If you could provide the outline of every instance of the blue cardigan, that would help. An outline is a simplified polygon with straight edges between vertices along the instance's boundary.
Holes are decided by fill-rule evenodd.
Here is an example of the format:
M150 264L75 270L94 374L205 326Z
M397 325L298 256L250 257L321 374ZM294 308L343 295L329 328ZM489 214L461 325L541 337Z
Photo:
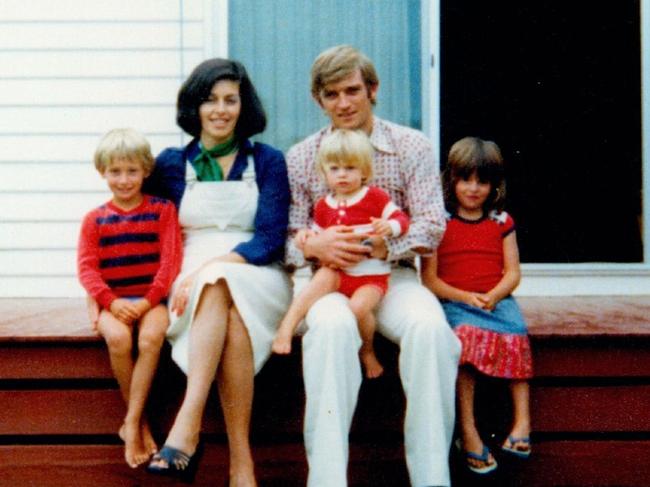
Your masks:
M232 250L239 254L250 264L264 265L277 261L282 261L287 234L290 193L285 159L281 152L268 145L260 143L253 144L247 140L241 146L227 180L241 180L244 171L248 165L248 155L252 154L254 159L257 185L259 189L259 200L254 222L254 234L251 240L239 244ZM185 178L186 161L191 160L200 152L196 138L184 148L167 148L156 159L156 164L152 173L144 182L143 192L171 200L178 208L186 186Z

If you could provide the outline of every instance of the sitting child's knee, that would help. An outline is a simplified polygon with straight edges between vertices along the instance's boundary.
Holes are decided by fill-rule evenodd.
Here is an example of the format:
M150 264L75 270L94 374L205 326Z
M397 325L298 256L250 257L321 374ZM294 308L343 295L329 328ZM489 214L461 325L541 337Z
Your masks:
M368 311L367 307L358 304L351 301L349 304L349 307L356 319L358 321L364 318L367 313L368 315Z
M138 337L138 352L143 353L158 352L162 347L165 337L165 330L161 328L162 329L144 330L141 331Z
M124 329L112 330L104 335L105 340L110 353L115 354L126 354L130 353L132 349L133 339L131 332L131 330L125 327Z

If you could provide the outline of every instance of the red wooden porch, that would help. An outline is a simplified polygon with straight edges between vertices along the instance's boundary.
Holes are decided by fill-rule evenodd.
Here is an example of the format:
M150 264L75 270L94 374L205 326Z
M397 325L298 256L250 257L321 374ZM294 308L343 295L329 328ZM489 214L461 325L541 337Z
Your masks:
M455 485L600 486L650 486L650 464L645 457L650 451L650 296L629 297L520 298L529 322L535 358L535 377L532 382L533 456L526 462L508 460L496 452L500 465L497 474L481 479L467 475L452 451L451 459ZM71 486L174 485L173 481L128 468L123 460L123 448L116 434L125 410L112 376L103 342L88 329L82 300L38 299L0 300L0 485ZM306 466L301 433L304 402L299 351L287 358L273 357L257 378L252 437L261 486L297 486L305 484ZM352 432L349 477L351 486L398 486L409 485L404 464L401 426L404 401L396 370L396 347L382 339L378 348L387 369L385 378L364 382ZM152 393L148 412L158 438L162 438L179 403L185 378L172 364L166 351ZM206 451L195 485L223 485L227 474L225 435L216 399L211 401L205 420ZM498 443L507 431L508 400L505 387L497 381L479 392L484 415L479 419L485 437Z

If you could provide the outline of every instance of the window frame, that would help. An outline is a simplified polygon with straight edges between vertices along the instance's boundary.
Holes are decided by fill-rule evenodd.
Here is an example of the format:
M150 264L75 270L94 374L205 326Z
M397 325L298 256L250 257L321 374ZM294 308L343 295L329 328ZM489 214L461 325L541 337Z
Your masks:
M541 264L530 263L522 264L522 283L516 291L517 295L637 295L650 294L650 148L643 131L642 136L643 246L644 262L632 264L609 263ZM435 153L440 153L440 132L435 128L440 127L440 66L438 61L440 57L440 0L421 0L422 36L422 131L431 138ZM228 56L228 0L203 0L211 5L205 11L211 13L210 26L205 28L213 31L205 39L212 39L211 46L206 46L206 55ZM640 18L642 37L641 51L642 127L650 127L650 95L645 95L650 88L650 36L643 34L644 26L650 26L650 0L640 0Z
M536 296L553 295L563 296L578 295L643 295L650 294L650 145L646 136L647 131L643 129L641 138L642 168L642 214L643 262L630 264L608 263L543 264L531 263L522 264L522 281L515 294ZM436 153L440 153L440 133L434 128L440 126L440 75L439 71L440 7L440 0L422 0L423 38L423 72L422 76L423 130L432 140ZM642 127L650 127L650 64L650 35L644 35L644 27L650 26L650 0L641 0L640 5L641 51L641 87Z

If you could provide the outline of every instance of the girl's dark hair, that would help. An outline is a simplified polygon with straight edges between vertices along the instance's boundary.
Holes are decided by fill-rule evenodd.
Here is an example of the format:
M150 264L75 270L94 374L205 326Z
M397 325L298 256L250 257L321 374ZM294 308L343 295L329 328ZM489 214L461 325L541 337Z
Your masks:
M213 58L200 63L192 72L178 91L176 123L186 132L194 137L198 137L201 132L201 123L199 113L199 106L208 99L215 83L221 80L230 80L239 82L241 105L241 112L235 128L235 134L238 139L242 140L258 133L263 132L266 126L266 116L262 104L252 83L243 65L236 61L218 58Z
M452 213L456 212L458 208L458 201L456 197L455 187L459 180L467 180L475 171L480 182L489 182L491 187L490 193L483 206L486 213L492 210L502 211L504 207L506 194L503 159L499 147L492 141L486 141L477 137L466 137L453 144L449 152L447 167L442 174L445 201L448 211Z

